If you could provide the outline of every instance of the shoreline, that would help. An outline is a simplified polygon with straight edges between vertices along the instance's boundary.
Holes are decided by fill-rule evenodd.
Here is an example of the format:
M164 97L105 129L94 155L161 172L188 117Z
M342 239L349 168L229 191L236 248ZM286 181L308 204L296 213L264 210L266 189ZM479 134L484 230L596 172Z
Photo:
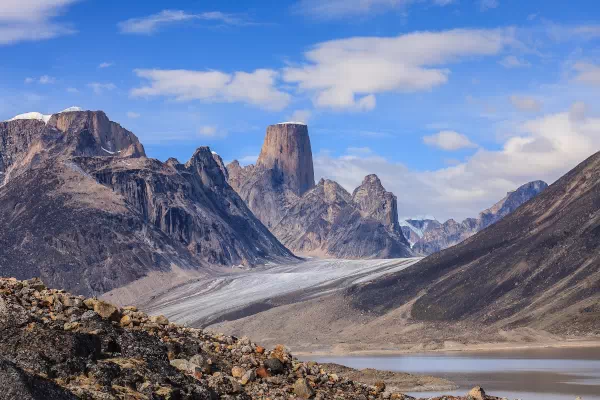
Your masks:
M371 356L382 356L380 357L407 355L408 354L429 354L452 353L482 353L499 351L500 352L504 351L508 352L518 350L554 349L569 348L600 348L600 338L596 339L588 340L575 339L571 341L530 343L525 344L521 343L485 343L469 345L465 345L460 347L450 347L435 349L428 349L418 348L394 350L377 349L367 350L334 350L336 349L313 351L305 351L299 350L293 351L295 355L302 358L311 357L348 357Z

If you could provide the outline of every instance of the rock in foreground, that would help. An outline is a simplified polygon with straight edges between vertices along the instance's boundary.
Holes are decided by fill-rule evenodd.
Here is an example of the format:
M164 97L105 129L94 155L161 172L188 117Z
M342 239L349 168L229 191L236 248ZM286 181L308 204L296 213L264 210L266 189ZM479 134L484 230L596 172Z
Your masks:
M133 307L120 309L96 299L72 295L61 290L48 289L38 280L19 281L13 278L0 278L0 384L5 389L0 394L0 399L103 399L278 399L303 398L328 399L411 399L403 394L385 391L385 384L364 385L325 371L319 364L297 361L282 344L269 352L246 338L240 339L175 325L162 316L150 317Z

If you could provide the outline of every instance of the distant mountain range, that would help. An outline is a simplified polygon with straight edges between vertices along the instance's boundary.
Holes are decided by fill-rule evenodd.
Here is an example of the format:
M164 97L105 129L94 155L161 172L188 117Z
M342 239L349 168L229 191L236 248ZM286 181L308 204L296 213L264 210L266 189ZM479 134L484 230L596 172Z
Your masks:
M432 217L410 219L400 221L404 235L409 241L416 254L429 255L455 245L463 241L505 217L513 212L522 205L543 192L548 186L544 181L534 181L521 186L517 190L507 193L507 196L488 209L481 212L477 218L468 218L460 222L451 219L445 222L441 223Z

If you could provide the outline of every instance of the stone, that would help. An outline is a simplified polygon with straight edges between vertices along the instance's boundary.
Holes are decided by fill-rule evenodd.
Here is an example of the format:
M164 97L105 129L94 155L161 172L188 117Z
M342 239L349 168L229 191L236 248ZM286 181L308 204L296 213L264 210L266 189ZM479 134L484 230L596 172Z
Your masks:
M255 348L256 353L261 354L263 354L265 352L265 348L261 346L256 346L256 350Z
M278 344L275 348L271 353L271 358L275 358L282 362L286 362L288 358L288 352L284 345Z
M124 327L131 325L133 323L131 318L129 315L124 315L121 319L120 321L120 325Z
M89 298L85 300L84 301L84 305L89 309L94 309L95 304L99 301L97 299Z
M250 346L247 345L242 347L242 353L247 354L249 354L253 352L253 350L251 346Z
M116 321L119 321L119 309L115 306L109 303L99 300L94 303L93 308L96 313L103 319L108 319Z
M243 368L236 366L232 368L231 375L235 378L241 378L246 372Z
M77 322L68 322L66 323L65 323L63 328L65 331L69 331L77 329L79 327L79 323Z
M264 379L269 377L270 375L269 371L264 367L260 367L256 369L256 375L259 377Z
M270 358L264 361L264 363L265 368L267 368L270 372L274 374L278 374L282 372L284 368L283 364L279 359L275 358Z
M477 386L472 389L471 389L467 395L468 398L474 400L486 400L486 395L484 389L479 386Z
M256 380L256 374L255 370L251 369L251 370L246 371L244 375L242 376L241 383L243 385L247 385L247 384Z
M375 393L378 394L384 392L386 388L386 385L384 381L376 381L374 385L375 389Z
M152 316L150 319L151 322L160 325L164 326L169 324L169 322L167 318L163 315L160 315L156 316Z
M308 381L304 378L298 378L294 384L293 387L294 394L298 397L302 399L309 399L314 396L315 393L312 387L308 383Z
M172 359L174 360L170 360L170 364L174 367L181 371L188 373L190 372L190 368L191 368L190 364L187 360L183 359Z

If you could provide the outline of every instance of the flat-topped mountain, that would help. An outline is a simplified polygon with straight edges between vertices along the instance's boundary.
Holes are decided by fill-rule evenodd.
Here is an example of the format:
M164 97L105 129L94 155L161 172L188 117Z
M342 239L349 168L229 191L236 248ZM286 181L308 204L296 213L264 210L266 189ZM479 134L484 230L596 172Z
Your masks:
M301 254L345 258L387 258L413 256L409 244L405 239L398 223L397 200L393 194L386 191L376 175L368 175L351 196L343 187L331 180L322 180L315 187L311 148L307 125L298 123L284 123L269 126L257 165L242 167L236 160L227 165L230 185L237 191L253 212L275 235L288 249Z
M186 270L201 270L211 266L255 265L274 260L294 260L293 256L252 213L227 182L223 167L207 147L200 147L186 164L171 159L166 163L146 157L143 147L135 135L109 120L102 111L68 111L53 115L45 121L37 119L16 119L0 123L0 167L4 183L0 188L0 257L0 275L27 278L39 275L48 282L81 294L100 294L138 279L153 271L169 271L174 268Z
M258 168L271 169L278 171L285 186L295 194L300 196L310 189L315 186L313 166L312 152L307 125L298 123L288 122L268 126L266 136L259 157L256 164Z

